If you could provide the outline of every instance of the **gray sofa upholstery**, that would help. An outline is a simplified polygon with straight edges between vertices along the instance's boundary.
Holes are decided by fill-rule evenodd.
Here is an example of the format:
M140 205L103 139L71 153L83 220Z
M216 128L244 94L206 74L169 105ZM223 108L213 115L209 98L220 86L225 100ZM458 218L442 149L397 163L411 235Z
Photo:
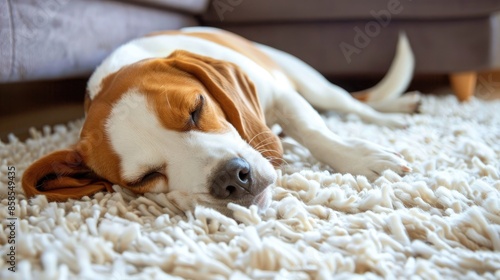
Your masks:
M209 0L160 0L138 1L70 0L0 0L0 82L16 82L88 76L102 59L118 46L129 40L153 31L169 29L177 29L185 26L198 25L195 15L205 10Z

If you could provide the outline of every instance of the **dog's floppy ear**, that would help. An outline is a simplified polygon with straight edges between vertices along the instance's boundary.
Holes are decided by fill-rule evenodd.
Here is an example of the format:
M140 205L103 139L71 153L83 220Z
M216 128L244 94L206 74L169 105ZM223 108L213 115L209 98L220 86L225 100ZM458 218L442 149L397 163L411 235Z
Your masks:
M282 156L282 148L281 143L276 135L267 127L254 84L250 80L238 66L232 63L214 59L184 51L177 51L168 57L174 67L191 74L202 82L209 92L220 105L228 120L236 129L242 137L245 140L271 162L274 166L278 166L281 162Z
M94 194L100 191L112 191L112 184L96 175L91 169L86 166L80 153L74 149L67 149L57 151L47 155L36 161L24 172L22 180L22 187L27 198L40 194L46 195L49 201L64 201L71 198L77 199Z

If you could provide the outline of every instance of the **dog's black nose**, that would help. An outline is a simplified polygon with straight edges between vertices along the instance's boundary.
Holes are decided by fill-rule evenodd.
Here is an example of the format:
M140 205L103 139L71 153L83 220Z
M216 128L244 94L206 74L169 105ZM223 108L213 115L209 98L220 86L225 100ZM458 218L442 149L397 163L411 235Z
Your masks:
M251 192L252 180L251 168L248 162L241 158L233 158L218 168L215 174L211 190L211 195L220 199L238 199Z

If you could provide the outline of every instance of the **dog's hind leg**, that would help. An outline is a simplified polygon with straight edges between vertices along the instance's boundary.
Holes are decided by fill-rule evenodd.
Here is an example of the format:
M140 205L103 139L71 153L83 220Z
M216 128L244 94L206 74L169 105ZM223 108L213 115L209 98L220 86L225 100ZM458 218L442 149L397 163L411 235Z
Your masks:
M333 110L344 113L354 113L358 115L365 121L375 123L380 125L396 127L406 127L405 115L401 114L383 114L377 111L368 105L355 99L345 90L331 83L318 72L301 60L289 54L264 45L257 44L257 47L273 59L283 70L296 86L298 92L310 103L318 109L325 110ZM378 85L366 92L367 102L371 102L379 107L383 104L383 100L389 99L393 99L401 94L407 86L411 79L413 66L413 56L409 47L406 37L402 37L397 47L403 51L398 51L396 58L387 75Z

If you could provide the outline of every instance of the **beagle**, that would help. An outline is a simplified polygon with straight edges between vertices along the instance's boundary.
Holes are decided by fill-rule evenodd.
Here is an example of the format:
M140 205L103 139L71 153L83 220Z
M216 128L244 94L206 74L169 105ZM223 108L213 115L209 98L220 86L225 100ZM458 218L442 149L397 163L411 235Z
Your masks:
M313 156L332 167L337 172L363 175L372 181L388 168L402 175L412 170L401 155L384 147L359 139L342 139L329 130L313 106L319 109L355 113L365 120L382 126L406 127L404 112L413 111L418 102L418 96L399 96L410 81L413 69L413 56L408 41L404 35L400 36L395 59L386 77L374 88L358 94L366 103L356 100L346 91L330 83L311 67L293 56L270 47L248 41L234 34L214 28L197 27L153 34L134 40L118 48L95 70L88 83L85 102L86 117L78 143L69 148L51 153L34 162L23 174L22 185L27 197L42 194L52 201L61 201L88 196L100 191L112 191L114 183L139 194L150 192L165 193L175 206L182 210L191 209L198 204L214 208L229 215L227 205L230 201L246 206L254 204L264 210L271 201L271 187L276 179L275 169L282 163L282 148L279 138L271 132L270 125L279 124L284 132L309 149ZM399 111L390 115L374 110Z

